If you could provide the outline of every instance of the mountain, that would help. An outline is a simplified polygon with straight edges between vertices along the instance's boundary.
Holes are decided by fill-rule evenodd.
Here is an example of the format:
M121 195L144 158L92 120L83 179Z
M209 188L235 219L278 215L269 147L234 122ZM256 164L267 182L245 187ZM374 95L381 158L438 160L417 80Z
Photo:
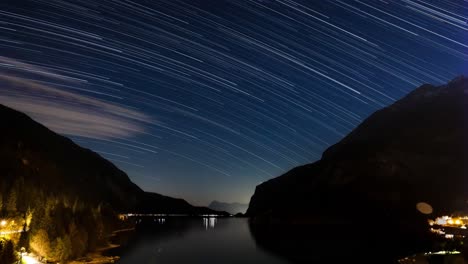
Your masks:
M330 225L335 230L355 231L360 237L377 236L402 241L411 237L423 237L428 229L427 218L466 210L468 198L467 156L468 92L468 78L459 77L443 86L423 85L388 107L378 111L370 116L348 135L339 142L326 150L319 161L295 168L281 176L258 185L251 199L247 213L252 218L252 222L313 225L317 226ZM424 214L416 209L426 206L427 210L421 210Z
M38 254L54 260L65 260L80 256L104 242L108 233L119 224L116 217L118 213L156 213L199 214L215 214L219 212L203 207L194 207L182 199L177 199L154 193L145 192L132 182L126 174L110 162L91 150L80 147L69 139L53 132L24 114L4 106L0 105L0 218L12 219L8 223L25 223L24 228L30 232L20 234L20 238L13 238L14 242L31 249ZM17 230L22 226L11 226Z
M0 116L1 120L0 131L0 171L3 176L0 181L3 190L8 186L13 186L20 178L21 184L31 185L37 190L48 193L65 195L72 200L76 197L82 201L91 204L108 204L115 210L119 212L135 212L172 213L181 213L214 212L206 208L194 207L182 199L177 199L153 193L146 193L131 181L127 175L110 162L91 150L80 147L68 138L59 135L33 120L24 114L4 106L0 105ZM24 210L28 201L19 195L18 208Z
M212 201L208 207L209 208L218 211L224 211L234 215L234 214L241 213L245 213L248 207L248 205L247 204L235 203L228 203L220 202L215 200L213 201Z

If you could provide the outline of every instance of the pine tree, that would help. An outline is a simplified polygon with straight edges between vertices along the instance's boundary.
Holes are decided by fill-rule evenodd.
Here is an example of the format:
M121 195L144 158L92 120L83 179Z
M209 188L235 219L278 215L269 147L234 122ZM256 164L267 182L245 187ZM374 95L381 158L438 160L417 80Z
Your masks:
M14 245L12 241L10 240L6 240L2 239L2 240L0 243L0 263L13 263L15 260L14 249Z
M25 220L26 230L30 228L29 227L31 223L33 215L33 211L30 206L29 208L28 206L28 208L25 214Z
M7 212L16 212L17 210L17 194L15 189L12 189L10 192L6 205L6 208Z
M44 229L41 229L36 232L31 238L30 248L36 253L41 256L46 257L50 254L51 250L49 237L47 233Z
M52 257L56 260L65 261L69 259L71 257L72 253L72 243L70 237L66 234L62 237L58 237L55 242L55 247L53 251Z
M87 249L88 241L88 235L86 229L82 227L81 228L76 225L73 221L69 224L68 233L69 233L71 238L74 238L71 240L72 246L72 256L75 257L79 257L86 253Z

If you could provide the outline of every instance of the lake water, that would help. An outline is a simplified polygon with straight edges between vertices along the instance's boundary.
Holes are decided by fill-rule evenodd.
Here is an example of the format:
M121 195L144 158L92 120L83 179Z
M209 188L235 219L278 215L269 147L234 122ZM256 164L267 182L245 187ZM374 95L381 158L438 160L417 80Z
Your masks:
M183 218L170 217L157 219L145 219L153 223L142 224L127 246L122 249L120 263L125 264L146 263L144 264L185 263L234 263L279 264L290 263L280 257L271 254L265 251L257 245L250 232L248 220L244 218Z
M250 225L247 218L181 217L168 217L160 218L144 217L140 219L134 218L129 221L138 221L136 232L127 234L130 238L119 237L123 246L108 254L121 256L119 264L131 264L140 263L144 264L187 263L250 263L261 264L312 263L397 263L398 256L407 256L406 251L409 245L411 254L419 252L412 250L420 244L406 238L391 239L382 233L386 229L364 228L352 228L348 231L331 226L322 226L318 227L297 225L291 226L271 225Z

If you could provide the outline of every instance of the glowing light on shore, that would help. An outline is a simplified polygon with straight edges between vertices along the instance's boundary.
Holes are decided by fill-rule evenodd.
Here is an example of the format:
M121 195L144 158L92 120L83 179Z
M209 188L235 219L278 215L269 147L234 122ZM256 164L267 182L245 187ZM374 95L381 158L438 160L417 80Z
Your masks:
M30 256L23 255L22 258L23 263L28 264L39 264L41 263L34 258Z
M468 216L450 217L452 216L442 216L435 219L429 219L428 222L431 227L430 230L433 233L443 236L447 239L454 239L455 237L464 238L466 235L466 231L468 223ZM455 231L457 229L461 229L463 230Z
M462 253L458 251L438 251L436 252L430 252L423 254L426 255L457 255Z
M427 220L429 221L429 225L433 226L434 225L445 226L456 227L465 229L467 224L468 224L468 216L458 217L444 216L440 216L442 217L438 217L434 220Z

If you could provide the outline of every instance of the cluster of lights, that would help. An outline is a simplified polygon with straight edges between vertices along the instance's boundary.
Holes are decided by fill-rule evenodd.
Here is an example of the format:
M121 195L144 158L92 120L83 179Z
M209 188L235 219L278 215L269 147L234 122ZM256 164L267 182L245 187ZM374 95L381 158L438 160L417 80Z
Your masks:
M4 220L0 220L0 237L9 239L11 234L16 234L24 232L23 228L17 224L15 224L15 220L10 220L2 219ZM28 231L28 228L25 230Z
M467 229L468 221L468 217L466 216L460 217L440 216L442 217L438 217L434 220L429 220L429 225L431 226L430 231L433 233L443 236L447 239L451 239L455 238L455 236L463 238L466 236L462 235L456 235L448 233L445 232L447 231L443 228L455 228L463 229ZM436 227L438 228L433 228L432 226Z
M458 251L438 251L436 252L428 252L423 254L427 256L434 255L457 255L462 253Z
M30 264L38 264L41 263L34 258L35 257L30 256L25 252L25 248L23 247L22 247L20 252L18 252L18 253L20 257L21 263ZM10 234L19 233L23 231L21 230L13 230L8 231L0 231L0 235L4 236ZM8 222L8 221L4 219L0 221L0 228L3 228L7 226ZM14 225L15 221L11 219L10 224L13 225Z
M458 251L438 251L436 252L427 252L422 254L422 256L429 257L429 256L440 255L458 255L462 253ZM398 262L403 264L410 263L414 263L416 262L416 258L417 256L421 256L421 254L417 255L415 255L411 257L406 257L402 259L399 259Z
M133 213L129 213L127 214L120 214L119 217L164 217L173 216L177 217L184 216L191 216L188 214L143 214ZM220 217L224 215L210 214L203 214L198 216L205 217Z
M445 238L448 239L453 239L455 237L454 234L445 234Z
M435 229L431 228L430 231L433 233L435 233L439 235L443 235L446 239L452 239L456 236L453 234L447 234L444 230L440 229ZM462 237L464 237L463 235Z
M435 233L439 235L444 235L446 234L444 230L440 229L429 228L431 229L429 230L433 233Z
M468 218L467 216L461 217L455 217L455 218L448 216L441 216L443 217L438 217L434 220L429 220L429 225L433 226L434 225L442 226L457 227L462 229L466 229L467 227L468 222Z
M190 216L187 214L143 214L133 213L130 213L126 214L121 214L121 216L132 217L158 217L175 216Z

